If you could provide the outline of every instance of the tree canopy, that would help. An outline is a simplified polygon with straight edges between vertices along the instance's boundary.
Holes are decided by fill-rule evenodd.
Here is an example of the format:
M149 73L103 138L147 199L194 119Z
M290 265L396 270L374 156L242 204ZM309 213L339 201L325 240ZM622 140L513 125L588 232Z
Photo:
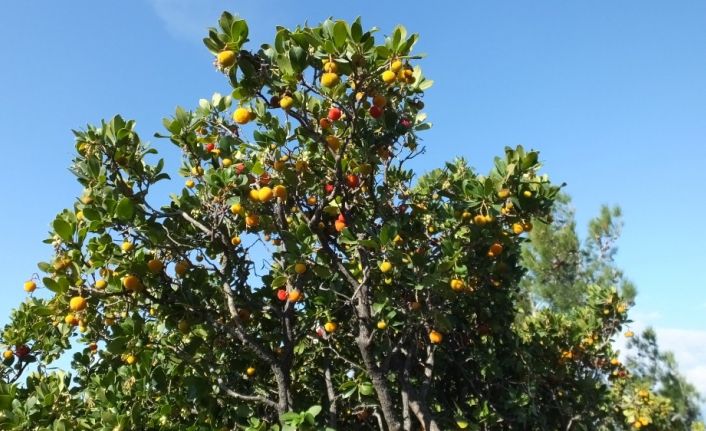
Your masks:
M360 23L328 20L319 25L277 29L274 43L249 48L247 22L226 12L203 40L232 89L200 101L194 110L177 108L156 138L179 149L185 184L165 201L154 186L169 179L166 161L137 134L135 122L118 116L76 131L76 154L71 169L85 192L53 220L49 239L54 254L24 286L30 296L13 313L0 338L6 350L0 373L0 425L4 429L69 430L171 429L178 430L244 429L254 430L337 429L434 430L609 429L607 424L658 430L671 410L646 404L634 414L616 407L616 392L625 397L629 370L617 358L612 343L626 324L631 295L616 272L565 270L551 279L531 265L549 266L552 250L537 249L531 260L524 247L530 233L551 228L559 190L541 170L538 152L508 147L484 176L458 158L419 176L406 163L424 152L420 134L429 128L422 99L432 82L425 77L412 50L419 37L398 26L382 40ZM545 306L522 311L527 300L523 254L543 292L564 284L578 291L557 309ZM58 358L73 352L71 373L52 369ZM595 231L611 236L612 224L599 221ZM579 251L567 236L566 249ZM597 256L572 258L599 261Z

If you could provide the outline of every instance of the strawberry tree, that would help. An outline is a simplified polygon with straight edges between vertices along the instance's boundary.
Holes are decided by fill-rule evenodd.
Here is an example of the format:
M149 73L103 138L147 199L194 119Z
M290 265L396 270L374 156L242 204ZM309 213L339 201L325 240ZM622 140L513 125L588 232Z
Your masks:
M558 188L539 172L538 152L507 148L488 175L480 175L459 159L417 177L405 163L423 153L420 134L428 128L422 98L432 82L424 76L412 51L418 36L398 27L380 41L357 20L351 23L328 20L316 27L278 28L273 45L249 46L247 22L225 12L204 41L231 89L165 119L158 145L174 145L180 152L184 186L167 198L162 192L174 186L155 150L139 137L134 123L119 116L75 132L77 154L71 169L85 192L54 219L49 240L55 254L25 286L31 296L14 311L0 341L7 350L0 373L0 424L6 429L405 429L589 429L611 413L601 404L608 395L608 379L621 376L609 342L626 320L625 305L609 286L593 286L590 300L569 319L545 311L520 315L521 245L534 224L549 223ZM72 353L72 375L50 370L52 362Z

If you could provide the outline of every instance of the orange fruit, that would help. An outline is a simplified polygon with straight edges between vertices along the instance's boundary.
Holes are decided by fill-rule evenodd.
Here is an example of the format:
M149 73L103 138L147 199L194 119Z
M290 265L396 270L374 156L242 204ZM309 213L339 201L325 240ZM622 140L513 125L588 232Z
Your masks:
M296 302L300 299L302 295L300 290L296 289L294 289L290 291L288 295L288 300L291 302Z
M237 57L235 52L231 50L225 50L217 53L217 61L218 65L222 68L228 68L234 65L236 62Z
M175 266L175 271L178 276L183 277L186 273L188 269L190 266L190 262L187 260L182 260L178 262L177 262Z
M131 292L135 292L143 290L144 287L138 277L134 275L126 275L122 280L123 287L127 290Z
M75 296L70 299L69 306L70 310L76 312L82 311L87 308L87 303L86 299L80 296Z
M159 273L163 270L164 266L163 262L161 260L157 259L152 259L147 262L147 266L149 271L154 274L158 274Z
M458 292L463 290L465 288L465 284L463 280L455 278L450 280L450 285L451 289Z
M496 242L491 245L489 249L488 254L490 257L495 257L499 256L502 252L503 248L502 244Z
M332 72L326 72L322 74L321 81L321 85L326 88L329 88L334 86L339 83L340 80L338 75L336 73Z
M235 110L233 114L233 120L238 124L242 125L246 124L250 121L251 117L251 113L248 109L240 107Z
M429 338L431 343L433 344L437 344L441 343L443 339L443 335L439 332L435 330L431 330L429 334Z
M35 282L31 280L29 280L25 282L23 287L26 292L31 293L36 290L37 286Z

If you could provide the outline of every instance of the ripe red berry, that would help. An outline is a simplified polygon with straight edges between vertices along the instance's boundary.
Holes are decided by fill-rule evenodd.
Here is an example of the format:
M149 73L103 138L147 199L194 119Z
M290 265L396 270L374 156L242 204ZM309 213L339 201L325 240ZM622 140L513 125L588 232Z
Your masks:
M343 214L339 214L338 218L336 219L339 221L344 222L346 221L344 216Z
M334 189L334 185L329 183L325 185L324 189L327 194L330 194Z
M238 174L242 174L245 170L245 165L242 163L237 163L235 166L236 173Z
M347 185L351 188L355 188L359 186L360 184L360 180L358 176L353 174L349 174L348 176L347 174L346 181Z
M277 298L281 301L286 301L288 297L288 295L285 289L279 289L277 292Z
M15 351L16 356L20 359L22 359L29 355L30 351L29 347L26 345L17 345Z
M383 110L379 107L374 105L370 107L369 112L372 117L376 119L381 117L383 113Z
M215 146L215 144L211 143L209 143L205 145L205 149L207 153L209 153L214 150Z
M411 122L410 120L406 118L402 118L399 123L400 125L406 129L410 128L411 126Z
M339 108L333 107L329 109L328 116L327 118L331 121L336 121L340 119L342 115L342 111Z

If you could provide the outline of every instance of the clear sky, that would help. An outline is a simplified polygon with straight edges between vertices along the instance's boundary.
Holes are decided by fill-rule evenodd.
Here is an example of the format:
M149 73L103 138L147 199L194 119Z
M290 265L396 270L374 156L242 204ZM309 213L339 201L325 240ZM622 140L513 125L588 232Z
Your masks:
M39 1L7 1L0 16L0 144L3 156L3 195L0 201L0 274L0 324L6 323L9 310L23 299L22 282L36 272L36 262L50 257L51 248L42 243L54 214L70 205L81 189L67 170L74 149L70 130L118 113L137 120L143 139L161 130L161 119L178 106L195 107L199 98L227 90L226 82L211 66L212 57L200 43L207 27L213 25L223 9L238 13L250 22L251 47L273 40L275 25L291 26L308 21L315 24L329 16L351 19L361 14L365 25L379 27L383 35L399 23L422 35L416 51L429 54L421 66L435 83L425 101L434 128L424 135L429 152L413 166L421 171L438 166L456 154L464 156L483 172L506 145L520 144L541 150L547 173L557 182L566 182L582 226L604 203L621 205L626 221L617 261L640 289L633 314L636 327L655 325L662 345L675 351L685 373L706 394L706 248L703 240L706 191L702 171L706 162L706 1L470 1L466 2L290 1L149 0L121 2ZM172 157L168 163L173 170L178 162ZM158 150L170 144L157 141Z

